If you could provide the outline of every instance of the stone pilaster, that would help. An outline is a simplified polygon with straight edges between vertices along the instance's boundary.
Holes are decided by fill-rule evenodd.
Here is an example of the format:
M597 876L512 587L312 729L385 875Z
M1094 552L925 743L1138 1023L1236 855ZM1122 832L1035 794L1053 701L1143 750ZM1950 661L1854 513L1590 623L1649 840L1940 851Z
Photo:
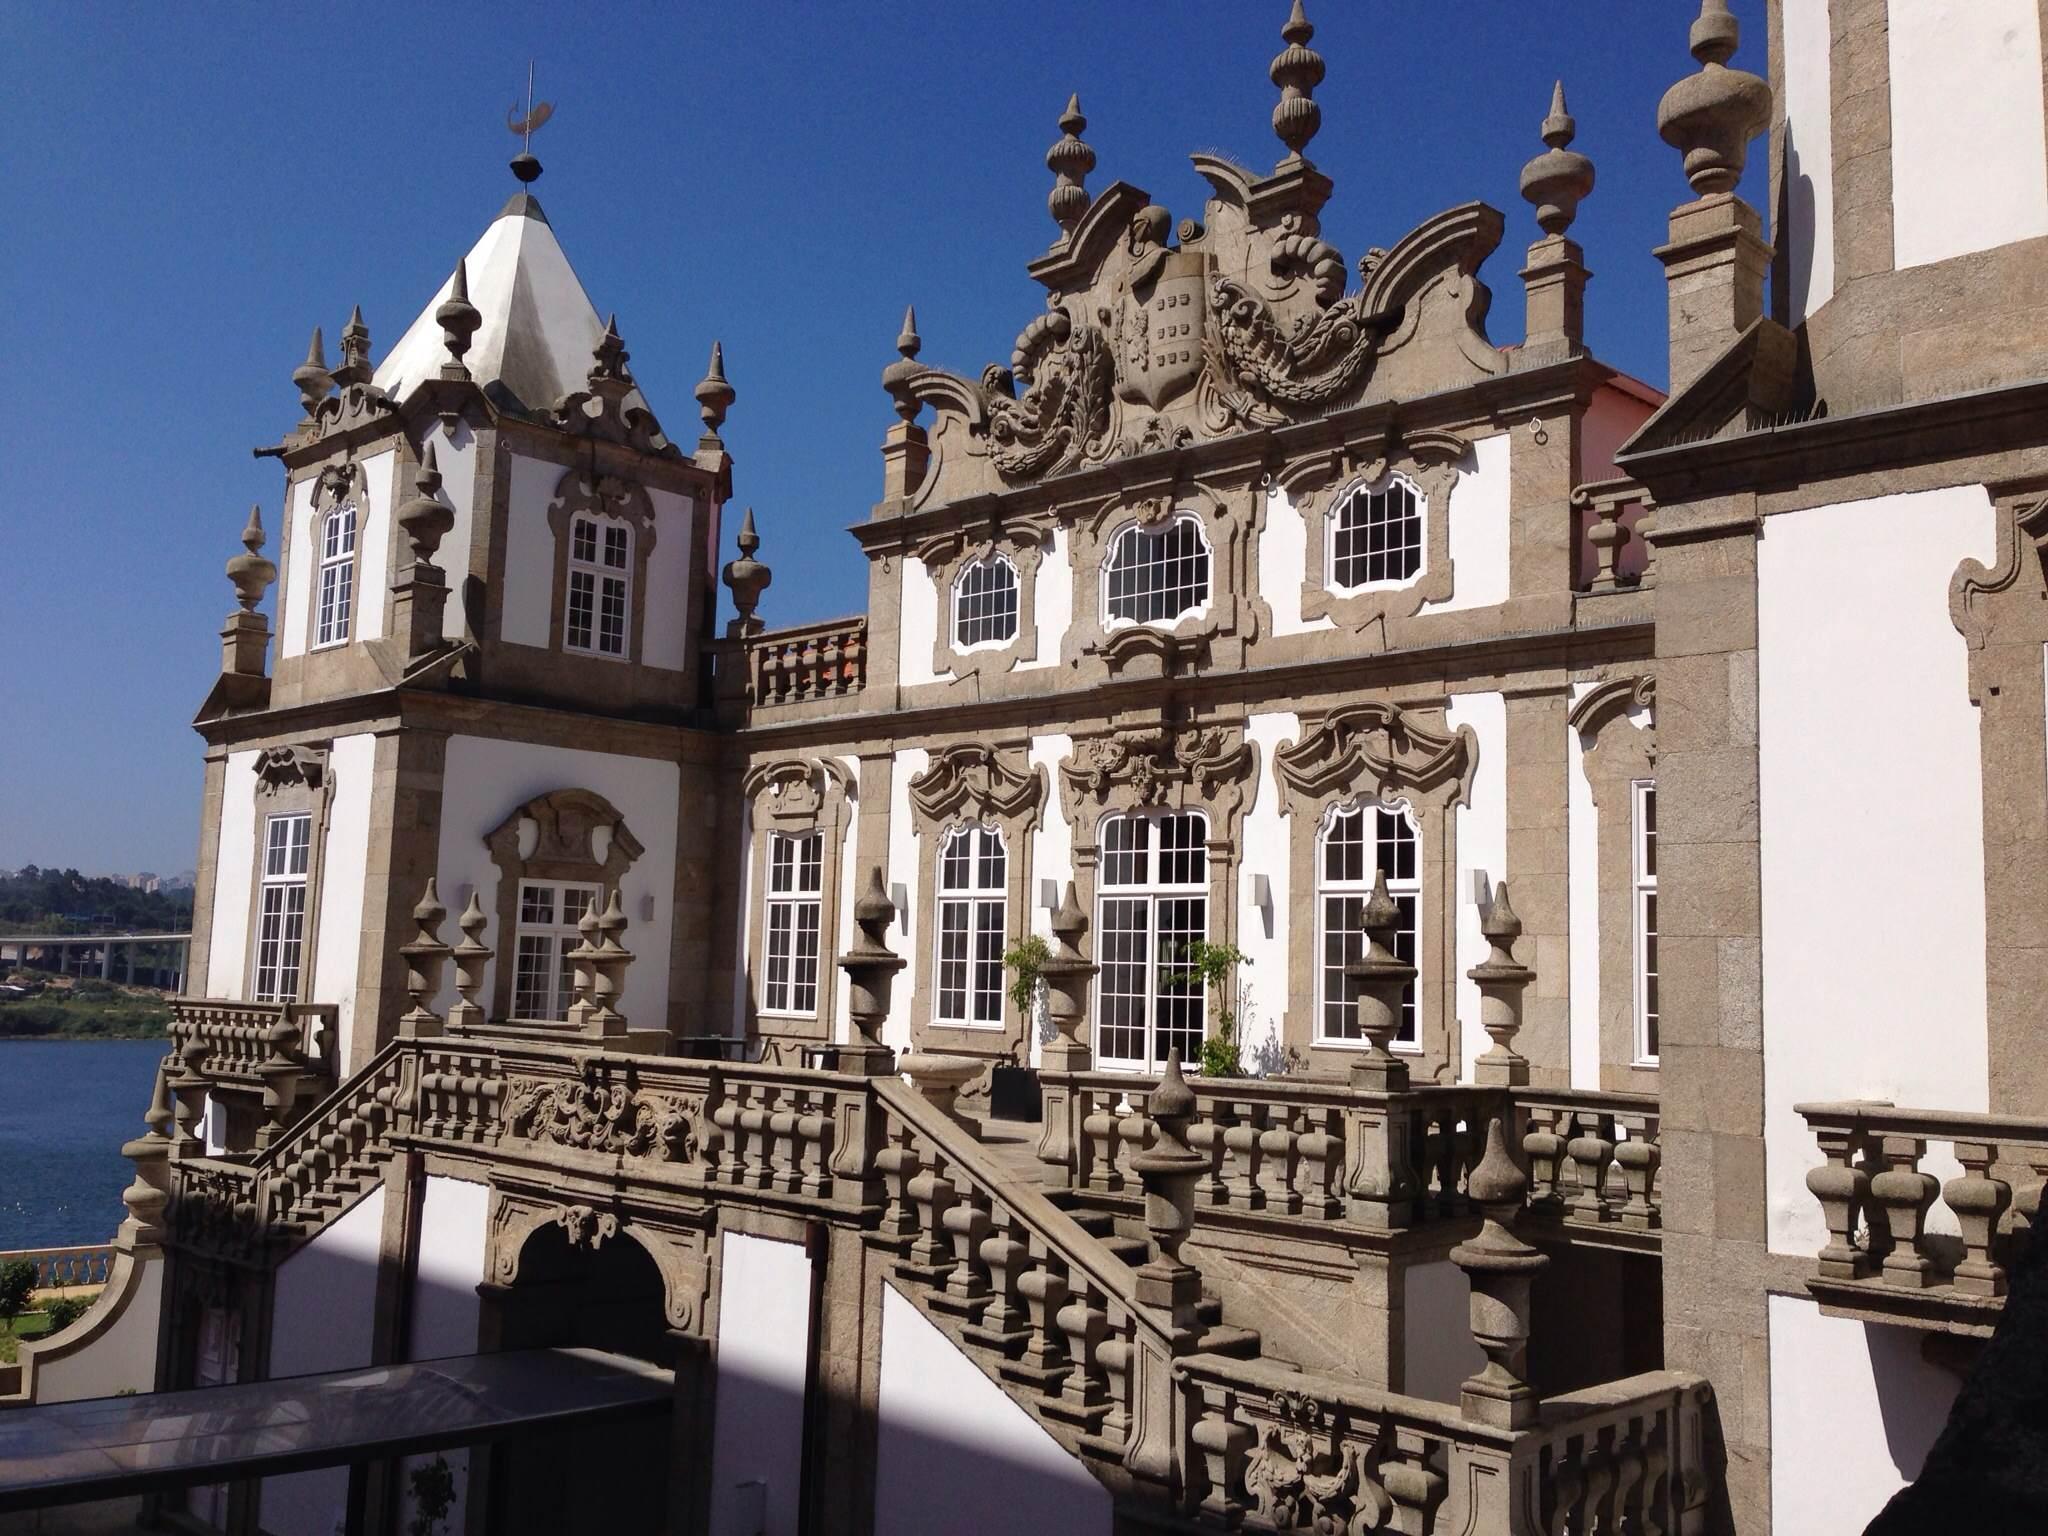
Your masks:
M1764 279L1772 258L1757 211L1733 193L1719 193L1680 206L1670 215L1668 243L1654 252L1666 270L1670 345L1670 392L1676 396L1695 381L1763 313Z
M414 729L380 734L376 742L355 999L346 1057L337 1070L343 1078L360 1070L383 1044L396 1036L407 995L407 961L400 948L413 933L412 911L426 882L435 874L438 857L446 736Z
M1506 693L1507 877L1514 892L1514 909L1521 922L1521 957L1536 973L1522 997L1522 1018L1515 1049L1528 1060L1529 1082L1540 1088L1561 1088L1570 1085L1567 779L1568 696L1559 688L1545 687L1536 691ZM1460 1023L1476 1033L1478 1019Z

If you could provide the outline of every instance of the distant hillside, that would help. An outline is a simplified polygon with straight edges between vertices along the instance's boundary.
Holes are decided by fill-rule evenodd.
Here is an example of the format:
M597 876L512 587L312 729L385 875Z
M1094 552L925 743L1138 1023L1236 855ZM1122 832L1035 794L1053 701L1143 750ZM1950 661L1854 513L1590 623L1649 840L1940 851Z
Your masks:
M0 929L13 932L82 933L105 928L179 932L191 926L193 893L189 889L154 893L133 889L106 877L85 877L74 869L60 871L29 866L0 878Z

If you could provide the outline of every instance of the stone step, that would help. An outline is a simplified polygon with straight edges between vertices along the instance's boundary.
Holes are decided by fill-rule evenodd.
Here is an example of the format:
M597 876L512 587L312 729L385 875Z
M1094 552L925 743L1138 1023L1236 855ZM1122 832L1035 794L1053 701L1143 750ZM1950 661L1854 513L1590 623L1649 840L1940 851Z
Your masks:
M1257 1358L1260 1354L1261 1336L1257 1331L1218 1324L1210 1327L1201 1335L1198 1347L1203 1352L1243 1359Z

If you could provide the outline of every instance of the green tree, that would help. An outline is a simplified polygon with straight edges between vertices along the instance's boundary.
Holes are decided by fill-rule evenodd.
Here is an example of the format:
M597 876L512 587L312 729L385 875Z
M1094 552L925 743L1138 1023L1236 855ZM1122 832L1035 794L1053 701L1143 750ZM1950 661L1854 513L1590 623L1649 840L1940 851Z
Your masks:
M37 1273L34 1263L26 1259L19 1259L0 1267L0 1318L4 1318L10 1329L21 1312L27 1309L34 1295Z

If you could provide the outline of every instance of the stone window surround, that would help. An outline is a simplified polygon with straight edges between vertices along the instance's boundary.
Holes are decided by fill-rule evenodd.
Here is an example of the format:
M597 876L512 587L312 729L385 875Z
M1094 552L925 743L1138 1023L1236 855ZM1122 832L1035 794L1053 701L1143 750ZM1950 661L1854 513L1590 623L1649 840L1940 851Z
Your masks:
M857 796L857 785L838 759L793 757L756 764L742 780L742 795L751 808L748 891L752 910L748 915L746 1000L751 1031L769 1040L827 1044L833 1036L840 977L836 960L839 948L840 902L845 835ZM769 842L772 833L792 835L815 830L821 832L818 1006L813 1014L770 1013L761 1006L765 953Z
M533 798L516 808L483 841L498 872L494 930L500 936L491 990L491 1020L569 1033L569 1025L560 1021L519 1021L511 1015L521 881L597 884L603 902L645 850L607 799L587 789L561 788ZM529 824L534 828L530 845L525 829ZM599 833L605 834L602 851L598 848Z
M1133 722L1109 733L1078 738L1058 771L1061 806L1071 836L1073 877L1078 904L1089 920L1082 953L1096 960L1101 826L1114 815L1164 811L1198 811L1207 815L1208 943L1236 944L1244 814L1257 792L1260 756L1238 720L1169 723L1162 719L1155 722ZM1091 987L1088 1044L1092 1047L1098 1012Z
M1025 1063L1029 1058L1031 1014L1020 1013L1005 991L1000 1027L942 1024L936 1020L938 859L945 833L962 825L992 825L1002 833L1006 848L1005 939L1013 943L1028 927L1035 836L1046 801L1047 770L1029 762L1026 747L993 748L981 743L960 743L934 751L927 767L909 781L908 792L917 856L919 902L915 922L918 963L912 1003L912 1036L915 1049Z
M1112 636L1127 629L1146 628L1173 633L1186 624L1201 624L1208 616L1216 601L1216 552L1199 512L1179 506L1149 522L1143 515L1134 515L1110 527L1102 541L1096 576L1097 596L1104 629ZM1150 621L1121 618L1108 615L1111 562L1117 545L1127 533L1164 534L1183 521L1193 524L1209 565L1203 598L1170 620Z
M383 601L387 594L365 592L362 577L363 551L372 533L367 477L362 465L352 458L323 467L316 476L311 503L301 534L312 542L306 571L312 589L307 595L302 655L340 650L361 638L366 603ZM323 643L318 640L321 578L327 519L344 503L353 503L356 510L356 527L351 563L351 606L347 636Z
M1658 1092L1658 1062L1640 1057L1638 1050L1638 939L1635 917L1635 784L1656 780L1655 678L1647 674L1609 679L1588 690L1568 716L1569 727L1578 732L1583 749L1582 764L1596 817L1598 902L1600 1087L1608 1091Z
M578 507L566 513L560 538L566 541L560 561L563 573L563 590L559 600L563 611L562 650L565 654L617 662L630 661L635 620L640 606L640 586L635 582L636 552L642 533L633 520ZM570 583L579 568L590 573L593 579L590 624L591 645L573 645L568 638L568 609ZM625 585L625 631L620 652L602 650L603 618L603 580L622 577ZM607 529L620 528L626 535L628 559L624 569L611 568L603 562L603 540ZM595 531L597 560L577 561L574 552L574 528L579 519L589 522Z
M644 626L648 595L647 570L657 534L653 501L644 487L617 475L598 471L588 466L571 466L563 472L545 514L554 539L548 648L558 655L614 663L637 663L642 659ZM631 542L628 576L627 646L623 655L569 648L566 644L570 533L573 516L580 512L594 517L601 528L608 522L626 526Z
M1301 590L1301 616L1305 622L1329 617L1339 628L1360 629L1375 623L1414 617L1426 604L1450 600L1455 591L1455 564L1450 552L1451 502L1459 465L1471 458L1471 442L1455 433L1431 430L1390 438L1369 458L1348 447L1298 465L1278 478L1306 526L1305 574ZM1398 479L1409 483L1422 499L1424 550L1420 569L1405 581L1349 589L1334 587L1331 550L1335 511L1352 492L1381 488Z
M1326 939L1325 880L1327 841L1338 812L1352 807L1369 814L1385 809L1397 813L1409 824L1416 844L1416 873L1413 892L1389 879L1390 894L1397 899L1406 893L1416 896L1416 947L1419 958L1426 903L1431 893L1423 850L1424 833L1420 816L1405 797L1398 795L1384 801L1371 793L1331 799L1316 819L1310 874L1313 885L1307 966L1311 987L1312 1044L1323 1048L1350 1050L1366 1048L1364 1039L1325 1034L1323 958ZM1421 1041L1422 999L1418 974L1416 1003L1417 1039L1411 1042L1397 1039L1389 1043L1390 1051L1420 1056L1424 1048Z
M1074 610L1063 644L1063 659L1072 664L1084 656L1103 656L1118 670L1133 654L1157 650L1163 638L1193 649L1215 639L1241 632L1241 613L1255 601L1258 516L1252 487L1227 498L1204 486L1172 483L1144 493L1120 492L1090 514L1076 516L1071 525L1070 567L1073 573ZM1106 559L1112 539L1129 523L1155 528L1182 512L1197 517L1210 552L1210 591L1207 603L1167 625L1106 621Z
M251 878L248 904L247 936L240 996L254 999L258 951L261 935L261 907L268 820L271 816L310 812L311 832L307 866L305 911L299 973L293 1002L311 1002L319 923L324 886L324 863L333 795L328 741L258 750L255 767L256 814L250 855ZM303 1047L311 1053L317 1043L308 1039Z
M978 535L960 529L923 543L914 553L936 591L939 609L931 668L936 677L963 678L985 672L1009 672L1020 663L1037 660L1036 582L1049 542L1049 532L1035 523L1018 523ZM965 649L954 644L956 586L968 566L993 557L1008 561L1017 579L1017 627L1008 642L984 642Z
M1418 1057L1419 1077L1455 1082L1462 1058L1457 1011L1455 920L1457 807L1470 804L1470 783L1477 766L1477 737L1469 725L1450 730L1439 707L1373 700L1337 706L1313 722L1304 718L1302 735L1273 752L1281 791L1281 812L1289 821L1289 965L1317 966L1319 862L1323 828L1333 806L1404 805L1416 825L1421 892L1417 913L1417 1043L1396 1048ZM1281 1032L1284 1044L1307 1058L1312 1071L1343 1073L1366 1042L1323 1040L1315 1015L1316 987L1291 987Z

